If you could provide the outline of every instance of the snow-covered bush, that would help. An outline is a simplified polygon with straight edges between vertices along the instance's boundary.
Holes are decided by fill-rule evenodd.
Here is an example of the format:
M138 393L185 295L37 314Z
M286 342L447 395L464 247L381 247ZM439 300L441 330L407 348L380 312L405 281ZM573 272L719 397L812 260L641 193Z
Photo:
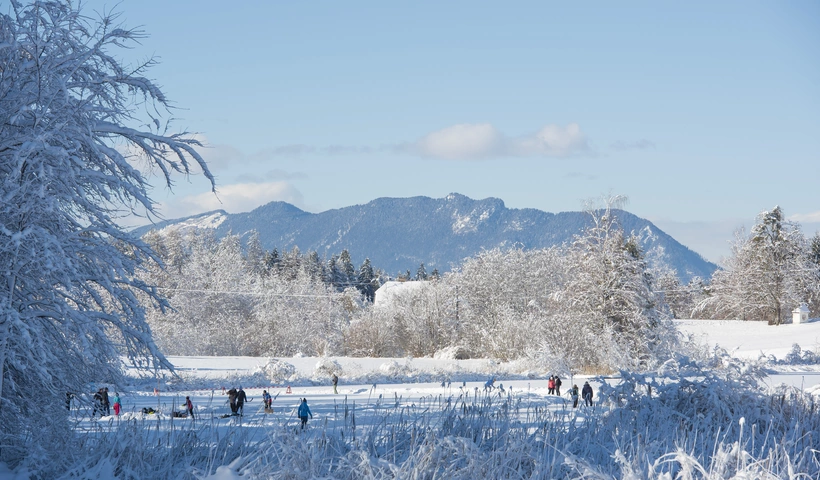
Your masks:
M330 377L334 374L341 377L344 373L341 365L338 361L325 357L321 357L315 365L313 375L316 377L324 379Z
M265 375L267 379L274 383L280 383L292 380L296 374L296 369L292 364L275 358L270 358L265 364L257 367L257 371Z
M408 368L404 365L399 363L395 360L391 360L391 361L383 363L379 366L379 371L384 375L390 378L395 378L400 377L404 375L408 372Z
M471 358L469 351L465 347L456 345L446 347L435 352L433 358L439 359L452 360L463 360Z
M818 355L814 352L810 350L802 350L799 344L793 344L791 352L786 355L783 363L790 365L811 365L820 364L820 355Z

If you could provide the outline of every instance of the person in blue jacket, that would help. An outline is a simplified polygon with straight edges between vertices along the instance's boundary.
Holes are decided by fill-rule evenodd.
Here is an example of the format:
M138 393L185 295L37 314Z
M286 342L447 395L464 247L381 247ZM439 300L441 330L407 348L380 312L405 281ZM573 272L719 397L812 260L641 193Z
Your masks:
M298 408L298 416L301 421L301 428L304 429L307 424L309 415L312 420L312 414L308 405L306 398L302 398L302 400Z

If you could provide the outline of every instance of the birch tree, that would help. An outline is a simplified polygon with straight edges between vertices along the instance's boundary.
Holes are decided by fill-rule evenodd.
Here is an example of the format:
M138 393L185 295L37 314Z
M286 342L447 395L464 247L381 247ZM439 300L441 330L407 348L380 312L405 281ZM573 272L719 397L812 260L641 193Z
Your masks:
M202 172L213 184L213 177L195 148L199 143L184 133L171 134L163 124L169 101L159 87L143 75L151 63L127 68L111 52L139 38L138 32L118 27L112 15L92 22L68 2L46 1L24 3L12 0L7 14L0 14L0 289L0 460L16 466L24 457L44 459L57 450L51 437L67 427L65 409L53 408L48 416L42 414L41 405L61 405L67 392L80 392L90 380L116 381L121 370L121 354L137 365L170 366L155 346L136 292L140 292L161 308L166 303L156 291L133 276L141 264L154 258L148 246L124 232L117 224L118 217L133 213L151 215L154 210L147 177L138 167L150 168L170 187L173 173ZM147 112L148 118L138 118L138 112Z

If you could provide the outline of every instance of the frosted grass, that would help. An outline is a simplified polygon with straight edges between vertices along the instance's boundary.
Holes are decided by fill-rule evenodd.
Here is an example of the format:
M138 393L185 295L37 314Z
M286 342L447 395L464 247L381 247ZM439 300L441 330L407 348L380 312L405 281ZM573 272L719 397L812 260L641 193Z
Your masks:
M260 422L221 427L217 421L163 423L131 420L110 431L101 430L82 437L79 447L85 458L61 478L82 478L277 479L341 478L346 479L436 478L473 479L479 478L676 479L769 478L818 478L820 474L820 422L816 400L802 391L786 387L768 393L756 385L760 369L724 357L721 365L705 367L682 357L666 364L656 372L637 374L623 371L620 384L600 388L601 402L592 408L567 409L563 403L545 404L541 396L478 391L413 398L375 395L366 402L340 401L326 407L325 415L301 432L286 411Z

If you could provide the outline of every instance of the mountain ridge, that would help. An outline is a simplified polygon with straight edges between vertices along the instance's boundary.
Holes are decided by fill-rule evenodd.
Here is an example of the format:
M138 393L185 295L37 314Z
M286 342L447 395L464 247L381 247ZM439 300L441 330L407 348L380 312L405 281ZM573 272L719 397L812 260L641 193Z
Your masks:
M445 272L465 258L487 249L517 247L528 249L544 248L570 241L589 224L589 215L584 212L565 212L553 213L531 208L508 209L503 200L493 197L477 200L455 193L439 199L424 196L406 197L380 197L367 203L314 213L306 212L291 204L279 201L271 202L248 212L233 214L218 210L174 220L168 220L133 230L138 235L170 227L183 228L214 228L218 238L232 232L244 235L253 230L258 231L263 248L289 250L296 246L303 252L315 251L327 259L346 248L357 265L368 257L374 266L390 274L415 270L424 262L428 272L435 268ZM677 270L682 282L696 276L708 279L717 267L667 234L650 222L620 209L617 214L625 231L638 233L644 253L662 246L665 262ZM648 262L659 261L648 255Z

